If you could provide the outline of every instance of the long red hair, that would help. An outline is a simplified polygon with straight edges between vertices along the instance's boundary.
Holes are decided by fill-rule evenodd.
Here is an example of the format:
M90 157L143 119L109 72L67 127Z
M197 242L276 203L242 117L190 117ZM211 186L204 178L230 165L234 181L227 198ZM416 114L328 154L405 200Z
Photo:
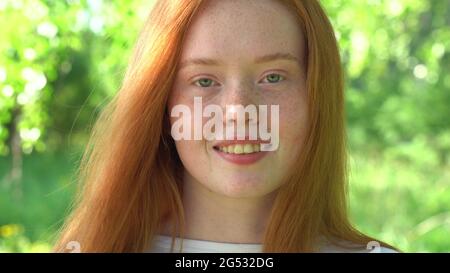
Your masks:
M96 124L81 163L79 174L80 189L72 212L62 229L55 251L65 251L69 241L79 241L82 252L140 252L149 248L153 237L158 233L162 221L168 219L173 223L173 236L183 237L183 205L181 199L182 185L181 176L183 169L170 134L167 112L167 101L177 69L183 38L192 20L204 0L160 0L155 5L146 22L137 42L120 91L104 109ZM342 69L337 44L332 27L320 4L315 0L280 0L297 15L305 36L307 60L306 66L310 128L298 164L288 176L288 180L279 190L264 236L263 252L292 252L315 251L318 238L323 237L333 242L346 241L364 246L373 239L357 231L351 224L348 217L346 195L347 191L345 125Z

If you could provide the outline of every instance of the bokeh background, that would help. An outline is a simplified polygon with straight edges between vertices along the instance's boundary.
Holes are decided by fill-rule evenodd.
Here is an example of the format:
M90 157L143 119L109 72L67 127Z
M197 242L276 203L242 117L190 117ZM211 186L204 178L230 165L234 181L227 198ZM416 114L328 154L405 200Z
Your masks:
M321 0L335 28L346 74L346 100L350 157L350 206L352 219L362 231L392 244L407 252L450 252L450 0ZM69 209L76 187L74 174L94 121L102 107L115 94L121 81L130 51L142 24L154 1L147 0L0 0L0 252L49 252L55 235Z

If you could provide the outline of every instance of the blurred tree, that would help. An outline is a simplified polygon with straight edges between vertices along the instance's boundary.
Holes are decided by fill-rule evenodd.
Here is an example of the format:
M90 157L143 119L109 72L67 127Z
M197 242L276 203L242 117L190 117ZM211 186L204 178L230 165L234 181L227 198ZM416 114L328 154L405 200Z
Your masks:
M82 46L74 24L76 14L81 8L80 4L57 1L50 3L35 0L23 1L9 1L1 0L0 5L0 25L4 26L0 35L0 91L0 154L6 154L11 150L13 162L8 181L20 181L21 175L21 156L22 150L28 154L35 148L41 151L45 149L45 142L41 139L49 122L48 107L52 97L53 88L51 84L66 72L60 66L67 57L67 52L74 48Z
M414 141L414 138L425 136L428 143L434 146L439 153L440 163L444 165L450 146L450 125L449 121L450 111L450 74L443 71L450 71L450 0L419 1L409 0L396 0L386 1L378 0L364 1L324 0L323 2L331 16L340 44L347 77L347 108L351 144L367 149L367 145L375 146L377 149Z
M30 153L35 149L39 151L66 148L66 137L71 134L76 120L81 124L76 129L75 137L81 131L81 144L88 133L81 128L92 121L91 115L101 102L112 95L119 85L122 76L121 72L125 66L127 53L130 49L140 24L152 1L116 1L112 2L94 1L86 1L0 0L0 25L7 27L0 34L0 154L12 154L12 169L5 181L21 181L21 152Z

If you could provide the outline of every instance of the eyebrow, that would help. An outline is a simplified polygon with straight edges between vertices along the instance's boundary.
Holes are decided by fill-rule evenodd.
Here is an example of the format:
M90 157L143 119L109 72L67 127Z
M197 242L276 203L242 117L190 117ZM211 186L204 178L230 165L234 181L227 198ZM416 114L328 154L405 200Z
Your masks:
M254 59L254 63L259 64L275 61L280 60L291 61L295 62L299 65L299 59L291 54L289 53L285 53L277 52L279 53L275 53L261 56ZM180 68L181 69L187 66L194 65L218 66L224 63L220 61L215 59L207 58L192 58L182 62L181 61Z

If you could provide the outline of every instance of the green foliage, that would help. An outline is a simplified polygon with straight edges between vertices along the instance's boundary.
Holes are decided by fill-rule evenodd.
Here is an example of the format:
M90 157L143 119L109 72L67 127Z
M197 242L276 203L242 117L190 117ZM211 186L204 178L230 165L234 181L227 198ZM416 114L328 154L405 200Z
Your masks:
M0 25L5 26L0 34L0 87L2 91L0 95L0 153L6 154L8 151L5 142L9 134L6 125L12 122L13 115L17 115L21 118L18 123L23 151L30 153L34 147L40 150L45 150L45 144L42 140L42 136L49 123L48 107L52 96L53 88L50 83L55 82L62 73L61 66L65 62L66 53L81 45L81 41L73 27L75 15L82 7L78 4L68 4L62 1L56 1L50 6L42 1L31 1L2 1L1 8Z
M350 196L351 215L358 227L375 237L393 244L405 251L450 251L450 215L450 79L450 34L450 6L448 1L436 0L425 1L407 0L321 0L330 16L339 42L346 78L346 104L349 143L351 155ZM0 237L0 251L22 251L48 250L52 237L64 216L74 190L74 185L69 183L76 165L71 154L60 152L68 147L79 150L84 147L91 125L102 106L119 88L131 48L146 15L154 1L134 0L95 1L91 0L0 0L0 143L0 183L11 166L10 145L13 125L16 119L23 152L31 154L24 157L22 185L23 197L17 197L5 186L0 188L0 233L16 228L14 235Z
M450 196L450 188L448 184L450 177L450 170L440 173L441 169L434 167L425 167L434 160L424 159L417 165L408 161L393 159L389 153L382 155L367 155L355 154L351 159L351 168L350 182L351 188L350 195L351 215L358 227L378 239L383 240L407 252L425 252L429 251L440 252L448 252L450 248L450 206L449 202ZM407 148L420 155L422 149L420 145Z
M349 142L352 154L351 197L351 209L354 220L361 229L376 237L390 242L405 251L450 251L450 215L450 106L450 73L443 73L450 70L450 6L447 1L380 0L364 1L324 0L323 3L331 17L341 49L341 53L346 74L346 100Z
M441 142L448 135L450 110L450 74L442 72L450 70L450 5L444 1L416 1L406 0L384 1L336 1L323 1L333 21L340 44L347 77L347 96L348 120L351 130L356 129L359 135L351 138L352 144L360 144L365 148L368 142L380 148L389 147L405 141L412 141L416 135L423 135L436 145L438 151L448 152L446 144Z
M51 252L51 245L46 242L41 241L31 242L23 233L24 231L22 225L10 224L8 225L0 226L0 253L22 252L25 253L36 253Z
M0 25L7 26L0 34L0 154L8 154L7 140L10 133L8 129L15 115L19 116L19 129L23 151L28 154L35 148L43 152L48 144L50 149L61 148L65 140L61 139L73 132L74 122L79 120L81 125L75 129L75 135L93 119L91 115L98 106L114 94L120 83L130 49L140 26L153 1L116 1L110 2L92 1L1 0L0 5ZM85 141L83 130L80 144ZM43 139L48 131L48 140Z
M81 155L77 153L65 153L34 153L25 156L23 162L24 174L21 181L22 192L13 191L2 183L0 185L0 226L6 226L12 224L16 224L20 225L19 232L12 232L18 237L26 238L28 242L49 242L54 239L55 233L61 224L69 209L70 204L76 188L74 173ZM5 157L0 157L0 175L4 174L10 166L9 158ZM0 236L0 250L1 252L2 241L5 237Z

